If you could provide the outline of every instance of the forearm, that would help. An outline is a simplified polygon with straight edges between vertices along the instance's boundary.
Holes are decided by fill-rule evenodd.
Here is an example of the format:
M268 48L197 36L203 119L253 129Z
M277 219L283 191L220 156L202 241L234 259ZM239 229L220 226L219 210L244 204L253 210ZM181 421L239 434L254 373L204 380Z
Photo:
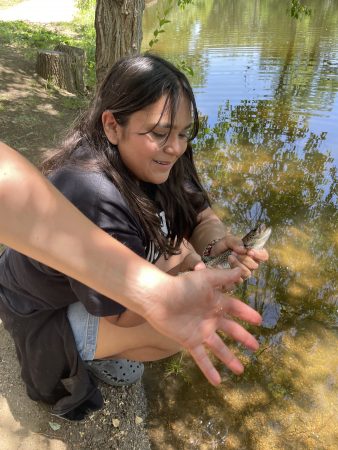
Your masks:
M91 222L64 197L27 161L16 152L0 142L0 242L5 244L25 254L78 280L140 314L144 316L148 308L146 291L150 297L164 291L159 286L165 282L170 285L170 277L141 258L104 232Z
M227 229L223 223L216 215L210 207L205 210L201 212L199 216L199 223L195 228L189 241L193 246L197 253L201 255L206 247L212 240L224 237L227 233Z

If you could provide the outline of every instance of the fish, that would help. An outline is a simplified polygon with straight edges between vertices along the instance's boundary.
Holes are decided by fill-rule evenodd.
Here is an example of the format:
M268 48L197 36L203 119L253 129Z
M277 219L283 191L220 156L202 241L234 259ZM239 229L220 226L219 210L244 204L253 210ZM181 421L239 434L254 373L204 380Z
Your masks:
M243 244L246 249L255 249L259 250L263 248L270 237L272 230L270 227L266 227L265 223L261 223L255 228L249 231L242 239ZM230 268L230 264L228 262L228 258L231 254L233 250L229 249L219 255L214 257L209 256L201 258L208 268L219 268L226 269Z

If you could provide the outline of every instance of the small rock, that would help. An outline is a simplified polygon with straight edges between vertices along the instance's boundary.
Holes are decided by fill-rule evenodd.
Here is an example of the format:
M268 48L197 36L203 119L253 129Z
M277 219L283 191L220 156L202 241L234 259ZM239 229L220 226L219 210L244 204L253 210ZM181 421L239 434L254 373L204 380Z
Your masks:
M115 428L118 428L120 424L120 420L118 419L112 419L112 423Z
M137 416L136 415L135 420L136 425L138 425L142 423L143 421L143 419L141 417Z

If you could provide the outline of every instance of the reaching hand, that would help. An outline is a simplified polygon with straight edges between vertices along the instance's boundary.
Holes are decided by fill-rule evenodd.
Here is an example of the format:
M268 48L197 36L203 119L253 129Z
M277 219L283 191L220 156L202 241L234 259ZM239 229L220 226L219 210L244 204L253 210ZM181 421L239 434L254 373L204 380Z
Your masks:
M218 329L224 333L252 350L257 350L259 345L255 338L240 325L227 316L232 316L256 325L261 324L261 316L253 309L239 300L231 296L222 294L219 287L224 285L228 291L232 289L236 283L240 282L241 274L241 269L222 270L214 269L205 269L186 273L178 277L171 277L171 287L168 289L166 299L152 304L151 310L147 313L146 318L153 327L163 334L178 342L181 346L188 350L199 367L208 380L214 385L218 385L221 380L219 374L213 365L208 355L207 350L211 351L218 358L231 370L238 375L245 370L240 362L224 343L217 333Z

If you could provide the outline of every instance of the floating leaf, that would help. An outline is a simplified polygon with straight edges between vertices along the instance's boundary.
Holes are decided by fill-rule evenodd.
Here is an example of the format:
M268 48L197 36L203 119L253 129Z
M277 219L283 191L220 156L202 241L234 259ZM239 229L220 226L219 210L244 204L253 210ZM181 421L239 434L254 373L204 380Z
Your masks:
M52 422L48 422L50 427L55 431L59 430L61 427L61 425L57 423Z

